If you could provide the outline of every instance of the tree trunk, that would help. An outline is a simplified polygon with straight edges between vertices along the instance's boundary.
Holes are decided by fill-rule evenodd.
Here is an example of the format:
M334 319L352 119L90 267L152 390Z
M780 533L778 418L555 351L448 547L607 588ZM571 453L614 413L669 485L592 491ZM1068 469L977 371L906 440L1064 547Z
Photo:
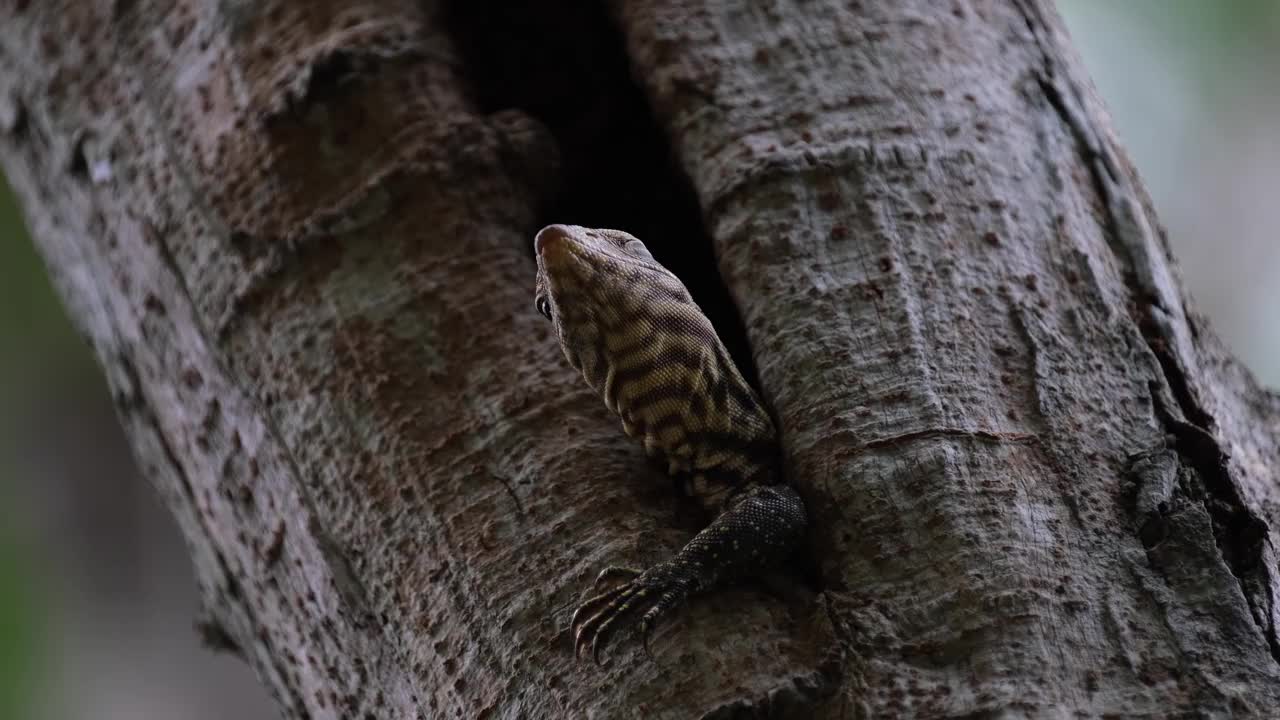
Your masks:
M206 641L242 653L290 717L831 717L871 716L1271 714L1280 703L1277 555L1279 399L1257 387L1187 306L1157 221L1051 6L1035 0L976 3L642 3L502 3L66 0L5 3L0 12L0 159L68 309L100 359L141 465L182 525L202 589ZM632 230L688 283L745 365L752 364L783 432L788 478L809 504L816 580L788 572L778 592L747 585L699 599L657 635L653 661L624 643L605 669L574 663L565 630L572 607L604 564L647 564L673 553L701 523L569 367L532 304L532 232L551 220Z

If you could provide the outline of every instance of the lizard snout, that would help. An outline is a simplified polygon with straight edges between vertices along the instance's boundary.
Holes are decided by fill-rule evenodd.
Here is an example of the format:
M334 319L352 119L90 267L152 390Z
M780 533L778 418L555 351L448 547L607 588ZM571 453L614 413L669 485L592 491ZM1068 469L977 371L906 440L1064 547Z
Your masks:
M553 244L564 241L570 236L570 231L568 227L564 225L554 224L545 227L537 233L534 240L535 252L540 255Z

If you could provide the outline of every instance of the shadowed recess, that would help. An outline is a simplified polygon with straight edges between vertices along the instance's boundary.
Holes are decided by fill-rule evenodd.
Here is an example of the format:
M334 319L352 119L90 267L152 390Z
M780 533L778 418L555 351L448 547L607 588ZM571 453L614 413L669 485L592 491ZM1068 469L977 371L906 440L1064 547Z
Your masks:
M484 113L518 108L546 125L556 139L561 157L561 183L539 222L622 229L640 238L658 260L680 278L711 321L747 381L759 387L740 318L718 272L711 239L705 230L694 189L677 165L668 140L652 115L641 88L634 82L625 51L626 43L602 3L580 0L557 3L495 0L454 0L447 4L447 21L477 104Z

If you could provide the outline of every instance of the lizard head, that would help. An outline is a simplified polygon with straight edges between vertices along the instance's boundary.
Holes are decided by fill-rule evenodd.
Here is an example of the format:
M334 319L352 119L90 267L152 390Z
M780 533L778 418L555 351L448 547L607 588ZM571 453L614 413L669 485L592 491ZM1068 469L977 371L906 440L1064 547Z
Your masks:
M687 291L676 277L655 260L641 241L624 231L567 225L548 225L537 234L534 241L537 264L534 301L536 309L553 323L570 363L582 371L582 361L593 364L605 344L605 337L633 324L636 315L646 311L645 304L656 297L675 295L687 299Z

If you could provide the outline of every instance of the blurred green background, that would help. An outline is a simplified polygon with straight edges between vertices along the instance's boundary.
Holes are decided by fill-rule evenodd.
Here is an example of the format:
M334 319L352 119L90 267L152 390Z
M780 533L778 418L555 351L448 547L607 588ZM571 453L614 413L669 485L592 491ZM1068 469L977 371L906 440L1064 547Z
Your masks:
M198 605L183 543L150 487L137 474L94 361L65 318L6 189L0 185L0 538L0 718L73 719L142 718L270 718L275 713L248 669L240 661L202 649L191 626ZM1280 184L1280 12L1278 0L1063 0L1059 5L1124 142L1147 180L1198 306L1237 353L1270 387L1280 386L1280 324L1268 321L1280 312L1280 243L1272 239L1280 211L1274 195Z

